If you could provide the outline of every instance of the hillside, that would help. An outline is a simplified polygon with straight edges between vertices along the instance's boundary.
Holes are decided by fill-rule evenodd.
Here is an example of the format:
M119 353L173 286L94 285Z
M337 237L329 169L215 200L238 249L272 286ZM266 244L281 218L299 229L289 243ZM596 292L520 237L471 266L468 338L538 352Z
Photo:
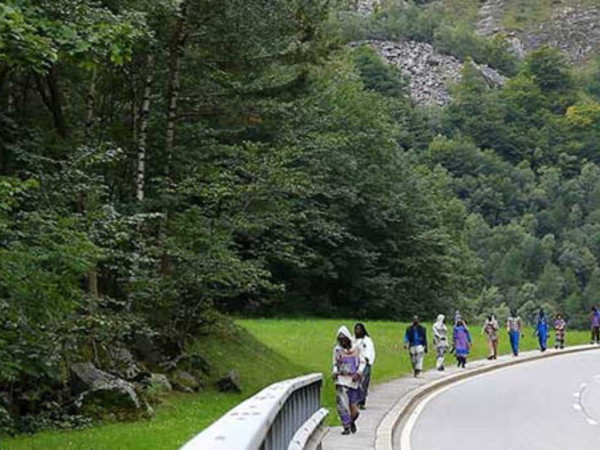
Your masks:
M375 40L374 47L386 61L399 67L404 75L408 78L413 99L420 104L445 105L449 100L448 86L461 80L459 66L468 57L481 64L480 70L491 85L503 85L505 75L510 75L515 65L530 52L548 46L560 50L570 61L579 66L588 64L600 48L600 8L592 2L584 0L540 1L533 2L520 0L489 0L481 3L453 0L413 2L385 0L377 2L359 2L353 6L360 16L352 26L364 32L358 36ZM404 22L403 17L411 19ZM504 51L504 57L498 55Z
M502 317L515 308L530 323L539 309L566 314L570 328L589 328L589 314L600 292L600 58L594 55L594 10L588 3L507 1L481 4L467 0L374 2L357 12L356 1L257 0L164 2L71 0L11 1L0 3L0 432L9 435L88 427L91 423L148 419L156 393L170 384L186 396L221 374L209 367L216 350L196 344L235 317L353 317L397 321L419 314L426 320L458 310L475 323L491 311ZM526 46L529 32L541 36L524 55L516 55L505 35L510 32ZM567 55L541 42L566 42ZM488 34L478 27L488 16L493 24ZM590 49L582 47L581 33L590 35Z

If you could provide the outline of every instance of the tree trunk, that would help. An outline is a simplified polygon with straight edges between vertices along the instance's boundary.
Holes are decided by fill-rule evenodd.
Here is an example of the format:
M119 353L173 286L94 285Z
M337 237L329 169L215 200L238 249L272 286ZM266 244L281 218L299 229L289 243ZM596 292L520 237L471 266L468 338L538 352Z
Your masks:
M63 112L62 101L62 96L58 80L58 72L56 66L53 66L50 70L46 77L48 85L52 108L51 110L55 127L61 137L66 138L67 136L67 127Z
M153 70L154 60L153 49L151 49L147 56L146 66L146 74L141 112L139 118L140 123L139 128L139 133L136 181L136 197L138 201L143 201L144 197L145 177L145 169L147 145L148 123L149 119L151 95L151 91L153 79Z
M47 74L43 78L36 74L35 78L38 91L44 103L52 115L54 126L59 135L64 138L67 136L67 128L62 109L62 99L60 89L58 82L57 70L54 65ZM46 84L48 88L46 92Z
M177 113L177 106L180 93L180 74L181 60L183 55L187 34L186 30L187 8L187 1L182 1L180 8L178 22L174 33L171 48L169 74L167 123L166 136L167 168L167 174L171 175L171 162L173 154Z
M165 146L167 159L166 169L166 173L169 179L172 180L172 162L174 145L177 114L177 106L180 93L180 75L181 61L184 51L187 34L186 26L187 14L187 2L184 0L181 4L176 28L173 37L171 47L169 74L168 94L167 105L168 103L167 119L166 142ZM160 227L158 239L162 248L162 252L160 260L160 271L163 276L170 274L172 270L172 259L165 248L166 234L166 229L169 224L169 213L165 204L163 222Z
M4 86L9 74L10 70L10 66L6 65L0 65L0 97L2 94ZM8 95L10 96L11 95L10 88L9 91Z
M98 68L94 67L92 73L90 84L86 98L86 113L85 132L85 136L86 142L91 139L95 120L94 114L95 110L96 86L97 78L97 69Z
M95 298L99 297L98 284L98 277L96 268L93 269L88 272L88 291L90 295L91 296Z

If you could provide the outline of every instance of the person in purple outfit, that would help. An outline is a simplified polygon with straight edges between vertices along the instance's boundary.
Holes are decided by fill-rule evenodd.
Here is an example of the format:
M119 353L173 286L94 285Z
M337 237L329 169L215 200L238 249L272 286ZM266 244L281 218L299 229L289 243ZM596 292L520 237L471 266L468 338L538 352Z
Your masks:
M453 334L453 343L454 345L456 358L458 363L458 367L462 367L465 368L467 360L472 344L472 342L470 334L462 319L459 319L454 329Z
M344 325L338 330L337 337L337 342L333 352L333 362L332 377L334 381L336 389L336 402L337 410L343 426L343 430L342 434L346 435L357 432L356 421L359 415L359 409L358 405L362 396L360 388L360 383L366 363L365 359L349 331Z
M600 311L594 306L591 313L591 344L600 344Z

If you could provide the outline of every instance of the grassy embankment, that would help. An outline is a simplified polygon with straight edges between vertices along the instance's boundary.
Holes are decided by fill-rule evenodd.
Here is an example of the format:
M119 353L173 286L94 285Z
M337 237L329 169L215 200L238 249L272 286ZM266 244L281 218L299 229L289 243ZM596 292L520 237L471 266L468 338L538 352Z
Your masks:
M34 435L1 440L0 449L171 449L176 448L243 399L253 394L261 388L277 380L312 372L330 372L331 352L337 328L342 324L353 326L352 320L239 320L239 324L248 331L239 331L226 327L197 344L215 367L215 373L223 373L231 369L237 370L240 375L244 389L243 394L221 394L209 388L197 395L171 394L165 397L162 405L156 408L156 416L152 420L129 423L115 423L80 431L45 432ZM376 384L410 373L410 363L407 354L403 351L401 338L406 325L395 322L379 321L366 323L367 327L377 346L378 359L373 377ZM486 343L477 326L471 326L475 342L472 359L486 357ZM336 423L332 382L327 376L323 393L323 402L332 412L330 419L331 423ZM567 337L569 345L585 343L590 338L586 332L570 332ZM531 349L537 347L531 331L527 329L522 349ZM508 339L502 334L500 344L501 353L509 353ZM426 358L426 367L433 367L434 357L431 351Z

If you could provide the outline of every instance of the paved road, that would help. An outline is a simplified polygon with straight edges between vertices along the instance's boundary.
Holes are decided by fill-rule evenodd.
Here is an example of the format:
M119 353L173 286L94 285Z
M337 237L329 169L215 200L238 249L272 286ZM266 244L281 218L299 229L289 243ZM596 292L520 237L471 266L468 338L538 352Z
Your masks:
M429 399L417 417L409 437L412 450L546 450L557 449L600 450L600 350L556 357L510 367L465 381L440 392Z

